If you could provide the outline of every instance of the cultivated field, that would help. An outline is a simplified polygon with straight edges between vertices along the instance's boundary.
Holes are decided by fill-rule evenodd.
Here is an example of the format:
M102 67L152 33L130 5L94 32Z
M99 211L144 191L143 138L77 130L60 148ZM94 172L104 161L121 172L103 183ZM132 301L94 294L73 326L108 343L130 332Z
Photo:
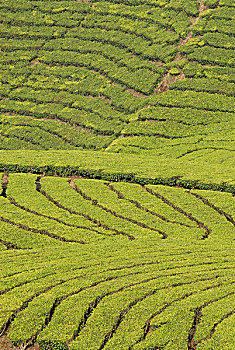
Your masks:
M0 350L26 350L123 350L234 350L235 309L234 238L235 214L234 117L235 29L234 25L235 5L233 0L77 0L1 0L0 6L0 176L2 183L0 202Z
M0 3L0 13L2 20L0 25L1 59L1 78L0 95L1 126L0 145L2 149L97 149L118 152L139 153L169 156L187 160L199 156L215 156L223 160L226 154L230 156L234 138L233 130L234 92L234 20L235 9L233 0L209 0L205 1L189 0L176 0L72 1L55 1L7 0Z
M232 217L232 194L198 190L187 190L159 185L142 185L78 178L43 177L39 179L37 175L11 174L8 179L7 198L1 197L0 215L1 227L1 258L7 264L1 268L1 328L9 330L8 336L14 343L23 346L29 345L36 340L43 349L86 349L233 349L234 300L234 256L232 246L235 222Z

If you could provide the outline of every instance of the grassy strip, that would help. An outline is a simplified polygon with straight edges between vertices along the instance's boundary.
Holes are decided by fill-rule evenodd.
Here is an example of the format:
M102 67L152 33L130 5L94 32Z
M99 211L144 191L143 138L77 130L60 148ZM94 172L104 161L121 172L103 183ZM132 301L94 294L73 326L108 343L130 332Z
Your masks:
M0 171L10 173L31 173L48 175L53 176L80 176L111 181L122 181L143 184L161 184L171 186L178 186L189 189L199 189L219 191L235 193L234 180L232 168L228 170L221 164L212 159L210 164L201 157L197 159L197 162L185 162L182 160L173 160L166 158L147 157L143 155L117 154L105 152L79 151L40 151L20 151L0 151Z

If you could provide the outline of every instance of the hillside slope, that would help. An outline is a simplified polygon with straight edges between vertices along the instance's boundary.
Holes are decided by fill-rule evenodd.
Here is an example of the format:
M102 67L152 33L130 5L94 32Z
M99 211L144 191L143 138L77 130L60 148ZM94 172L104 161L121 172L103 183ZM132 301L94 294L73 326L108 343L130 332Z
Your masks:
M235 303L234 292L235 175L234 60L234 23L235 5L233 0L24 0L1 0L0 6L0 176L3 185L0 194L0 350L234 350Z
M169 1L131 0L121 1L14 1L2 1L0 7L2 21L0 27L2 57L1 62L1 130L0 149L96 149L117 152L146 153L188 159L203 154L207 157L217 155L223 160L225 151L230 157L234 141L234 63L234 4L230 0L186 1L173 0Z

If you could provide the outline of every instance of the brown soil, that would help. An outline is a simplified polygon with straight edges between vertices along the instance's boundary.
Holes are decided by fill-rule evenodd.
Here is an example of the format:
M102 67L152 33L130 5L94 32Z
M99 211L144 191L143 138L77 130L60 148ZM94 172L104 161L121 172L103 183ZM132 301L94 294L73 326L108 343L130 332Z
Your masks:
M3 174L2 181L4 183L8 183L8 175L7 174Z
M126 89L126 93L127 92L131 94L136 97L141 98L148 98L148 96L142 93L138 92L133 89Z
M159 86L154 90L154 94L158 93L162 93L169 90L169 86L173 81L174 83L174 78L172 78L168 72L163 78Z
M185 39L181 42L180 43L178 46L179 48L187 43L192 37L192 32L189 32L189 33Z
M131 55L131 57L136 58L136 55L131 52L128 52L129 55Z
M163 66L163 62L159 61L155 62L157 61L149 61L149 63L151 63L155 65L156 66Z
M33 59L35 60L31 61L30 65L31 63L31 67L32 67L36 64L40 63L41 62L37 59Z
M20 347L14 346L9 339L7 335L2 335L4 336L0 337L0 350L20 350ZM40 350L40 349L39 345L35 343L35 344L27 348L27 350Z

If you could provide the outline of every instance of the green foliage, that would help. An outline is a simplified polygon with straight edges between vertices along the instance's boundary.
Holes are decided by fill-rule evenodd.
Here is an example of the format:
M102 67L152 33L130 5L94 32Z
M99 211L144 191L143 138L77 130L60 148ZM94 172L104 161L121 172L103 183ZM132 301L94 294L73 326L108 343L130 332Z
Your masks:
M133 122L139 117L134 114L149 105L148 95L153 95L164 80L164 74L182 78L184 73L187 77L209 78L212 82L207 85L205 80L188 81L180 80L170 85L168 89L202 91L231 95L233 86L227 83L219 84L215 79L232 82L233 78L233 65L231 51L233 44L231 35L224 34L228 10L222 8L219 18L213 11L203 11L198 22L194 25L189 16L198 16L198 5L196 1L163 1L155 2L149 0L143 3L128 0L125 4L118 1L89 3L81 2L81 4L64 1L59 4L49 1L36 1L33 10L28 0L14 6L12 1L3 4L1 10L6 16L6 20L1 25L0 29L3 54L0 79L2 83L0 90L3 99L0 106L3 113L16 114L15 124L20 115L43 119L54 119L56 123L46 120L33 128L30 121L24 126L20 125L2 130L0 146L3 149L13 148L50 149L71 149L77 147L100 149L107 147L113 150L112 141L122 135L135 134L137 125ZM218 106L214 106L213 96L205 95L204 109L218 112L220 103L223 111L231 111L224 102L224 98L220 96ZM151 135L156 134L174 136L175 130L164 132L161 128L158 132L153 124L148 123L148 129L138 131L138 135ZM190 102L180 97L179 107L190 107L190 113L195 116L194 109L198 110L196 100L193 95ZM72 133L73 137L65 136L61 126L60 131L48 129L62 121L65 128ZM208 32L207 26L213 25L213 21L217 21L222 31L214 33ZM193 37L184 41L191 29L195 33L204 34L202 39ZM156 97L159 103L164 106L169 93L167 92ZM223 66L201 67L205 63L218 63ZM205 18L209 18L202 31L198 29ZM187 133L183 136L192 135L194 131L184 127ZM81 129L78 134L71 131L74 126ZM29 26L31 14L36 20ZM138 128L147 126L147 123L138 124ZM198 93L197 98L203 101L204 97ZM174 106L173 96L169 104ZM85 141L86 132L90 142ZM151 102L155 97L149 97Z
M44 341L39 341L39 345L41 350L66 350L68 349L66 344L64 344L60 342Z
M230 0L188 0L99 0L95 1L7 0L0 3L0 44L1 48L0 71L0 167L2 182L0 203L0 334L6 333L12 343L23 350L35 342L44 350L127 350L188 350L234 350L234 273L234 132L234 2Z
M235 39L232 37L228 35L221 33L207 33L203 36L203 40L209 44L210 45L216 47L229 48L227 49L234 48L235 46Z
M1 198L0 221L0 238L3 242L12 241L18 248L15 252L1 251L0 258L10 258L7 266L2 265L0 273L4 278L0 284L3 291L0 300L0 305L7 318L0 318L1 326L13 315L9 336L12 342L24 347L31 339L35 339L42 349L50 350L82 347L96 349L105 343L107 347L118 349L136 344L137 348L146 347L154 344L160 346L171 336L171 348L179 343L178 349L186 348L188 335L198 308L203 310L200 322L195 333L195 339L199 340L209 333L215 322L220 322L232 311L234 278L231 272L234 261L231 244L233 230L230 213L223 203L231 202L232 194L207 191L185 191L184 189L158 185L141 186L122 182L107 184L107 181L76 179L69 187L68 180L56 177L45 177L41 179L41 192L35 190L36 175L24 174L9 174L8 198ZM87 230L95 229L95 223L88 222L87 217L100 220L97 229L105 235L101 238L100 234L93 237L94 241L80 248L74 243L58 242L38 233L31 234L29 229L46 227L49 232L57 231L69 238L69 230L75 239L82 230L74 227L87 223ZM130 241L123 235L106 234L117 225L119 232L125 227L130 230L132 225L136 240ZM146 322L155 327L151 336L143 332ZM165 230L169 236L163 241L154 229ZM5 234L8 226L12 226L15 234ZM14 226L13 223L24 222L24 229ZM205 230L209 230L209 235L207 239L202 240ZM87 241L93 233L88 231L84 235ZM77 215L78 211L86 216ZM7 312L8 304L12 308ZM4 219L11 219L11 224Z
M7 148L16 149L22 148L22 143L24 144L23 148L34 149L48 149L52 148L63 149L75 149L78 147L86 149L97 149L106 147L114 138L110 136L103 136L90 133L87 131L62 123L57 120L43 120L21 116L0 116L1 136L5 137L3 145L1 145L1 149ZM14 144L10 143L6 148L7 144L6 138Z
M146 158L146 155L138 156L127 154L118 154L106 152L96 152L94 158L94 152L90 151L50 151L50 154L46 151L39 151L27 153L28 157L21 151L8 152L4 151L0 156L0 171L13 172L22 172L26 173L30 172L40 174L66 176L82 176L88 178L104 179L110 181L123 181L141 183L148 183L177 185L189 188L207 189L232 192L234 191L233 185L229 185L229 182L233 180L233 170L232 163L226 164L231 170L229 174L220 163L221 158L212 160L210 166L211 171L208 174L208 159L203 157L193 166L191 162L163 157L156 158L150 155ZM15 159L19 159L18 163Z
M198 35L200 34L204 34L206 32L217 32L226 34L231 35L234 33L234 25L233 21L217 18L211 18L209 21L208 18L201 18L193 28L193 32Z
M173 91L168 91L163 95L156 95L150 98L150 105L157 105L177 107L190 107L198 109L208 110L215 111L233 112L234 97L226 96L215 94L212 95L208 93L204 92L185 91L181 92L182 91L177 91L171 90Z
M203 64L217 64L223 66L234 67L235 63L232 52L234 51L228 49L226 50L222 48L218 48L210 47L207 46L205 47L198 48L188 55L188 59L197 61Z
M221 0L206 0L205 3L205 5L209 7L210 8L215 8L219 5L220 1Z
M170 88L172 90L180 90L187 91L185 90L204 91L213 93L217 93L224 94L231 96L234 96L234 84L226 82L221 82L220 80L216 79L210 79L210 83L208 86L208 78L200 78L196 79L189 79L179 80L171 85Z

